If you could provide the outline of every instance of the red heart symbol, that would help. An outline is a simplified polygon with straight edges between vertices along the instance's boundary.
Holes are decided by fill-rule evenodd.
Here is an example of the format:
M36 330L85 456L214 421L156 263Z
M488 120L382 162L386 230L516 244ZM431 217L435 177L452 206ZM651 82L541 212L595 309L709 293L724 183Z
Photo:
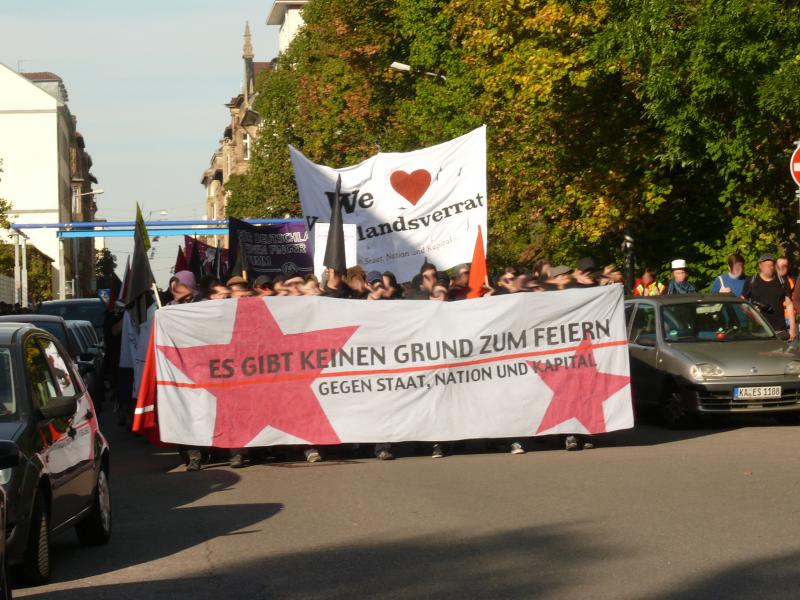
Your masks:
M409 174L404 171L395 171L390 174L390 182L394 190L414 206L429 188L431 181L431 174L425 169L416 170Z

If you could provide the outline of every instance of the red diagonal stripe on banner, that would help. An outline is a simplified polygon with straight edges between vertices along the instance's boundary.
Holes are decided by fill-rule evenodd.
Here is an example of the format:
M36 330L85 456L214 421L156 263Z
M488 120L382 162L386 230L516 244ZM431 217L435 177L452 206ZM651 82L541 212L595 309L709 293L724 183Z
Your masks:
M157 385L181 388L230 388L269 383L290 382L323 378L331 378L381 375L435 370L447 368L456 368L503 361L575 352L581 346L577 345L552 350L536 351L489 357L460 362L389 369L353 371L325 373L308 373L292 375L273 375L269 377L245 380L238 382L209 382L205 383L183 382L178 382L159 380ZM597 343L581 347L585 349L600 349L627 345L627 340Z

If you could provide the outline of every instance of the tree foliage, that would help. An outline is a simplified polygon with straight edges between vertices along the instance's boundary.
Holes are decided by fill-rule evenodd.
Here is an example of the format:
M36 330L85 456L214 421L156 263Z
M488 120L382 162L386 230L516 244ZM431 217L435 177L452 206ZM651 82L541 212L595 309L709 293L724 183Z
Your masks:
M444 141L484 123L488 124L489 256L494 264L527 262L542 255L562 263L589 253L604 261L619 260L624 232L634 235L638 264L665 267L673 257L691 261L702 284L723 268L725 253L743 251L752 270L759 252L783 250L797 255L796 214L786 163L799 132L800 108L794 97L800 83L800 7L773 0L702 0L680 4L663 0L417 0L346 2L342 0L312 0L304 10L306 25L279 60L279 70L259 78L256 108L265 120L247 174L230 182L229 214L245 217L301 215L286 145L293 144L313 160L338 167L361 161L379 150L402 151ZM392 61L408 62L413 72L404 74L387 68Z

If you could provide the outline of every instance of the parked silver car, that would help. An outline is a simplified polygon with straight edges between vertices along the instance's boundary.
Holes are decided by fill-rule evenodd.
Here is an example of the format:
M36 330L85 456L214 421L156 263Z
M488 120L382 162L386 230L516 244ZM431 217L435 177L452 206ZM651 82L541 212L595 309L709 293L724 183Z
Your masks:
M800 352L778 337L756 308L742 299L729 295L709 295L699 294L633 298L626 301L625 307L631 363L632 392L637 403L657 405L662 419L667 426L678 428L689 425L697 414L770 413L783 422L800 423Z

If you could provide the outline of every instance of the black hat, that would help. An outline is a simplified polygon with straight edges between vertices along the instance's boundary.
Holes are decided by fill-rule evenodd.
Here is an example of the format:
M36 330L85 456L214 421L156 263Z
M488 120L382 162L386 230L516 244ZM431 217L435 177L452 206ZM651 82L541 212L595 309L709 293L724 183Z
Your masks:
M271 285L271 279L269 275L264 275L260 275L254 280L253 285L256 288L262 288Z
M759 258L759 264L763 262L770 261L775 262L775 258L773 254L769 253L763 253Z
M377 281L382 281L382 274L378 271L374 270L370 271L366 274L366 282L371 284Z
M584 257L579 259L576 265L577 270L581 271L585 273L593 273L598 270L595 262L592 258L588 257Z

